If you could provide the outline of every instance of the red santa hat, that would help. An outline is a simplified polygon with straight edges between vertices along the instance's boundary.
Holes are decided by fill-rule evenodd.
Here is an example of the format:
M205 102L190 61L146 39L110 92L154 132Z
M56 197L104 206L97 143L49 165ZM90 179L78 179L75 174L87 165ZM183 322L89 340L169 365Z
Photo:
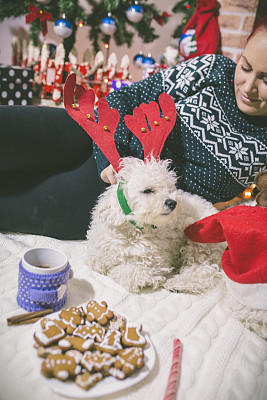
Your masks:
M188 238L195 242L204 243L215 243L227 241L228 246L223 254L221 262L226 278L226 285L232 297L242 304L251 308L262 309L267 310L267 208L263 207L243 206L236 206L205 218L187 227L184 231Z

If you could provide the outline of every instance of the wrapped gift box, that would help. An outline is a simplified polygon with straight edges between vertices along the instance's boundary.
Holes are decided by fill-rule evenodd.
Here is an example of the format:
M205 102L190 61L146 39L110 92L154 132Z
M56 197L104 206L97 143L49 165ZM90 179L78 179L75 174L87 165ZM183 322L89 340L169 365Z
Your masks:
M31 105L33 85L34 73L32 69L28 68L24 68L16 66L10 66L2 64L0 66L0 105Z

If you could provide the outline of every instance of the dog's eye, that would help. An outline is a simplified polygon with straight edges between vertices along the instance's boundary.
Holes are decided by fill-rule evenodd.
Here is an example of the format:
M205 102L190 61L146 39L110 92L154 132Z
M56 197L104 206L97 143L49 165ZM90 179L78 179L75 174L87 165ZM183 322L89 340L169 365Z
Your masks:
M154 190L150 188L148 188L144 190L143 191L144 194L149 194L154 192Z

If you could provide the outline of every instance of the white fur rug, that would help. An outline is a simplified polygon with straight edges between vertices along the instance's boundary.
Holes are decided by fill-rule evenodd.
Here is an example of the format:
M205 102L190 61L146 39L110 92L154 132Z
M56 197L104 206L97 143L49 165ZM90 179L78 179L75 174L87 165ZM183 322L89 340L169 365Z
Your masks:
M267 342L255 333L250 331L230 315L223 303L224 291L219 287L205 296L173 293L163 289L156 291L147 291L140 294L130 294L108 277L89 270L82 261L86 242L74 242L62 241L40 236L12 234L0 234L0 271L1 275L0 298L1 337L0 342L0 400L59 400L63 398L52 392L34 365L30 355L30 344L32 344L32 325L7 327L6 318L24 312L16 303L18 268L19 261L25 251L33 247L45 247L58 248L68 255L74 274L69 283L67 307L81 304L92 298L106 301L111 308L126 315L133 320L141 322L154 345L157 356L155 367L145 380L122 392L106 397L110 400L161 400L164 396L172 359L172 344L174 338L179 338L183 346L180 380L177 395L178 400L265 400L267 391Z

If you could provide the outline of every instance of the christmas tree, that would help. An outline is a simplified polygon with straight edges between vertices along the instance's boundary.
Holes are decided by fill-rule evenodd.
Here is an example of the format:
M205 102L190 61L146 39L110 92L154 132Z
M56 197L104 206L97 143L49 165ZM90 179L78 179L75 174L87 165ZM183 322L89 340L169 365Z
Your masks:
M175 31L173 33L173 37L176 38L180 38L185 27L185 26L192 15L194 14L196 7L197 0L180 0L173 6L172 11L172 12L177 13L182 13L183 15L182 23L176 27Z
M136 33L146 43L152 42L159 37L151 23L154 19L161 25L165 24L170 16L168 13L158 10L155 4L146 2L148 0L141 0L137 2L127 0L87 0L90 10L89 14L80 4L78 0L31 0L11 0L13 1L0 0L0 22L7 18L20 16L29 14L29 4L32 4L39 9L42 14L44 12L51 13L52 21L56 22L61 16L64 13L71 24L73 29L71 35L64 39L66 58L74 45L78 23L81 21L84 26L88 26L89 30L89 37L92 41L95 53L100 49L100 43L109 41L109 37L102 32L101 28L102 20L110 13L116 22L117 28L113 36L115 43L119 46L125 44L130 47ZM187 21L194 11L196 6L196 0L179 0L171 10L175 13L179 12L184 14L184 18L173 34L175 38L180 37L184 27ZM35 46L39 45L39 37L42 30L41 18L37 18L30 23L30 38ZM143 9L143 17L141 21L136 23L130 21L127 17L127 13L129 6L136 3Z
M135 23L131 22L127 17L126 11L135 2L126 0L87 0L90 10L89 14L80 4L78 0L38 0L12 0L12 2L4 0L0 0L0 22L7 18L20 16L29 14L29 4L32 4L39 9L39 14L50 13L52 22L56 22L64 13L67 19L71 24L73 29L71 35L64 39L63 43L65 48L66 58L74 45L75 41L75 36L80 20L84 26L88 26L89 30L89 37L92 41L95 53L100 49L100 43L108 41L109 37L102 32L101 27L102 21L110 12L116 21L117 27L116 31L113 36L114 40L118 46L126 44L130 47L135 34L142 38L145 43L153 42L159 36L155 33L155 29L151 24L152 20L160 21L161 25L167 22L166 14L157 9L154 3L147 4L147 0L139 0L138 5L142 7L143 13L142 21ZM41 18L39 17L30 22L30 38L36 47L39 43L39 37L42 30Z

